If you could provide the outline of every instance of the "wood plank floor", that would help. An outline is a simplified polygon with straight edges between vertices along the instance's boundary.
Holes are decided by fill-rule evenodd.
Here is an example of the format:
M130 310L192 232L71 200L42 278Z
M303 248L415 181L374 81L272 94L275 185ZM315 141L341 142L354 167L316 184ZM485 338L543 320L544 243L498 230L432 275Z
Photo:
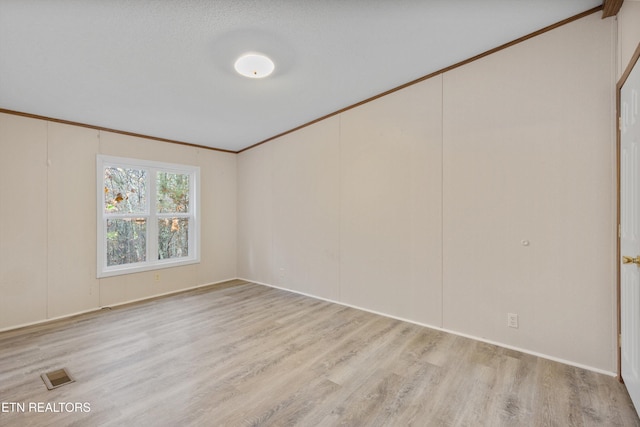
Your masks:
M0 426L339 426L640 426L640 422L622 385L614 378L483 343L288 292L238 281L0 334ZM66 367L77 381L49 392L39 374ZM86 402L83 412L70 410Z

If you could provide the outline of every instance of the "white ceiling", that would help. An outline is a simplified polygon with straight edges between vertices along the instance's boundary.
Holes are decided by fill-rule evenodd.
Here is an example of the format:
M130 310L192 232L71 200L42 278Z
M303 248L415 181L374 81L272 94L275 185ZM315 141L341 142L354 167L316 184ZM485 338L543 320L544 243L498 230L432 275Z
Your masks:
M430 73L602 4L602 0L149 0L0 0L0 108L195 144L236 151ZM238 76L232 67L237 56L250 51L268 54L277 65L273 75L261 81Z

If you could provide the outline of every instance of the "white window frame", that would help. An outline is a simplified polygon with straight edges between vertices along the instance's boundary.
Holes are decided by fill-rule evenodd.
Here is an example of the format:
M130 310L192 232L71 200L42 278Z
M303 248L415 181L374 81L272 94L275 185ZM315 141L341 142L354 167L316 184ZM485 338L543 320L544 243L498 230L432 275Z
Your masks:
M200 194L200 170L198 166L176 164L136 159L99 155L96 158L97 172L97 277L100 278L192 264L200 262L200 214L199 210ZM143 169L147 171L147 198L146 209L144 213L126 214L106 214L104 207L104 170L108 167L120 167L132 169ZM112 266L107 266L107 251L106 228L107 218L147 218L146 237L146 261L135 263ZM189 213L172 213L164 214L158 213L155 205L156 197L156 172L165 172L189 175ZM184 217L189 218L189 255L184 257L158 260L158 220L164 217Z

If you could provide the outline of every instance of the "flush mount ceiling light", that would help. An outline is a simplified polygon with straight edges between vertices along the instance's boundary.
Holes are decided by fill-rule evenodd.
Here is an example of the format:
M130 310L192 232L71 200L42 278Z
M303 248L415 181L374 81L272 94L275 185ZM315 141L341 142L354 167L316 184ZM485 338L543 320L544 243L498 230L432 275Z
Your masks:
M275 67L273 61L264 55L256 54L246 54L237 59L234 65L235 70L240 74L246 77L253 78L263 78L269 76L273 71Z

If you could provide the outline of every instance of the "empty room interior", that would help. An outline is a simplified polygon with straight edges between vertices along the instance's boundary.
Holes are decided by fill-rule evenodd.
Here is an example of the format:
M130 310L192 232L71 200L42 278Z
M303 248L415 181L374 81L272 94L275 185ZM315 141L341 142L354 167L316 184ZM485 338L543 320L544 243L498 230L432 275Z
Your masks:
M218 0L149 1L0 0L0 426L86 425L475 426L640 426L640 171L639 105L640 0L351 1L347 2Z

